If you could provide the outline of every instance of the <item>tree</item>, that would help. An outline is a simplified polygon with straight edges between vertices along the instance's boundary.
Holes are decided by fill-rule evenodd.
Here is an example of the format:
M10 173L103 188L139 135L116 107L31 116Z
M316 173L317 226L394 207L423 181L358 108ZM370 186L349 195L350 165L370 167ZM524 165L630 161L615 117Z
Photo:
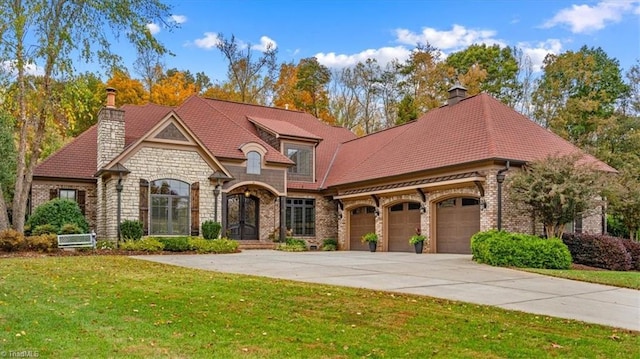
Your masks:
M616 179L608 194L609 204L609 208L628 230L631 240L638 240L636 235L640 227L640 175L629 170L621 173Z
M172 71L167 73L167 76L163 76L153 87L151 95L151 102L162 105L171 106L176 106L183 102L188 97L197 93L197 89L192 77L190 83L184 73L179 71Z
M95 73L86 72L72 77L63 83L62 91L63 95L61 106L64 113L62 117L67 119L66 132L66 136L75 137L93 125L97 122L97 113L102 106L104 101L103 96L106 86Z
M300 92L296 87L298 80L297 74L298 72L298 67L292 63L282 63L280 67L279 75L274 87L274 106L282 108L296 109L295 104Z
M163 53L167 50L157 42L144 25L152 21L163 22L170 16L169 7L156 0L130 0L126 2L96 2L57 0L17 0L0 2L0 56L11 60L17 90L1 102L3 107L7 104L15 105L15 116L18 142L16 160L16 177L12 207L12 227L21 232L24 228L26 206L34 169L41 152L47 122L54 116L56 106L54 80L73 73L72 55L80 54L81 59L88 62L96 59L103 65L115 66L119 61L119 57L110 51L110 41L124 33L132 44L138 48L149 46L159 53ZM36 66L38 70L40 80L31 84L35 87L28 88L28 68ZM5 203L1 203L0 208L4 208ZM0 197L0 201L4 202L4 197Z
M137 58L133 66L136 73L142 77L142 81L145 86L148 96L147 100L152 102L153 92L154 87L163 76L163 71L164 65L162 62L162 55L155 51L154 51L152 47L145 46L139 50Z
M114 68L110 77L105 86L117 89L118 95L116 98L116 106L119 107L126 104L140 105L149 101L149 93L146 91L142 82L136 79L131 78L126 69L122 69Z
M598 136L609 124L618 102L627 95L629 88L623 81L619 63L616 59L612 59L600 48L588 48L584 46L577 52L568 51L559 55L547 55L544 62L544 72L533 94L534 118L541 124L583 149L591 151L598 146Z
M473 44L465 49L451 54L446 58L446 64L454 68L458 75L468 77L467 81L461 81L469 91L470 95L474 93L470 90L475 88L475 83L471 82L471 78L475 78L478 82L479 90L490 94L509 106L513 106L517 100L517 95L520 91L520 85L517 77L519 69L519 65L515 55L516 50L510 47L500 47L499 45ZM486 72L486 77L469 76L469 72L476 71L482 70Z
M579 155L570 155L559 157L551 157L530 163L521 170L512 174L508 179L507 186L509 198L521 212L530 214L535 218L539 218L545 226L547 238L561 238L564 231L565 224L574 220L577 216L586 214L597 207L599 195L602 188L599 173L584 163Z
M441 60L441 53L438 49L427 44L428 45L420 45L416 47L404 64L400 64L399 72L402 76L402 80L399 85L401 89L401 94L402 98L412 97L416 113L421 114L426 112L431 109L441 106L446 102L448 89L452 84L450 79L454 78L454 70ZM413 113L414 110L404 109L408 113Z
M16 153L13 132L14 123L12 118L4 111L0 110L0 151L3 157L0 163L0 196L10 201L12 196L12 189L14 185L16 166L15 155ZM6 205L4 200L0 200L0 228L8 228L9 224L9 220Z
M328 110L328 94L327 87L331 77L331 73L326 66L320 64L315 57L301 59L297 67L297 82L294 88L302 92L296 100L295 104L297 108L309 112L318 118L322 118L325 122L332 123L336 122L330 116Z
M238 43L233 35L228 40L220 33L217 47L228 62L228 81L231 89L238 94L241 102L267 105L270 102L271 94L276 78L277 67L276 60L277 50L273 42L267 45L265 50L259 58L254 59L253 50L250 43L244 48Z

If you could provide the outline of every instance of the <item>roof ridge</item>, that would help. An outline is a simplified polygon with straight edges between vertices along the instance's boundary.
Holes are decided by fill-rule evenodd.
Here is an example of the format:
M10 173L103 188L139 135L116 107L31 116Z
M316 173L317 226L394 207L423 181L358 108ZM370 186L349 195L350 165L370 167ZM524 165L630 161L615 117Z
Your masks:
M496 120L490 116L491 112L489 108L488 96L478 96L478 99L481 101L482 117L485 123L485 129L487 133L487 150L489 156L496 156L497 148L495 138L495 130L493 121Z
M206 100L207 100L223 102L234 104L246 105L251 106L278 110L290 112L302 113L306 113L306 112L299 110L292 110L283 108L264 105L248 103L237 101L227 100L208 97L199 97Z

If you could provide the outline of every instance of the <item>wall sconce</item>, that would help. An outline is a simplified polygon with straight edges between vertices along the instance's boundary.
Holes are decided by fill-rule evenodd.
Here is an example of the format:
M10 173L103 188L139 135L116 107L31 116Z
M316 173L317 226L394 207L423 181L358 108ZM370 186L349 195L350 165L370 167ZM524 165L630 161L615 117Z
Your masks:
M379 217L380 215L380 209L376 207L375 209L375 213L374 211L376 217Z
M245 198L249 198L251 195L251 193L248 187L246 187L244 193Z
M483 210L487 208L487 204L484 198L481 198L479 202L480 206L480 209Z
M426 204L422 203L420 209L420 213L424 214L425 212L426 214L427 209Z

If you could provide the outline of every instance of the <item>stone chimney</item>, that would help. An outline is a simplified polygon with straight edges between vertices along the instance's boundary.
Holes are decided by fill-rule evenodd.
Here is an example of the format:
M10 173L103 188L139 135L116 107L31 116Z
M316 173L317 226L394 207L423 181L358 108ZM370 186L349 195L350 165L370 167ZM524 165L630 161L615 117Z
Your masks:
M98 116L97 139L97 170L101 169L123 151L125 143L125 132L124 111L115 107L115 102L116 90L112 88L106 88L107 95L106 104L99 112Z
M455 85L448 90L449 95L447 103L450 106L457 104L460 101L465 98L466 98L466 95L467 89L457 82Z

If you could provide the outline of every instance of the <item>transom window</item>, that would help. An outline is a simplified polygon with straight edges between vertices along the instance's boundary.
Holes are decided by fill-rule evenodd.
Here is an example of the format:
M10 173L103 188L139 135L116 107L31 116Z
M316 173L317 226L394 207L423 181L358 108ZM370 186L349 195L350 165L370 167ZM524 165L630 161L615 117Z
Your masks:
M295 166L290 167L288 170L289 179L301 181L313 181L313 147L297 144L285 144L284 150L287 157L295 163Z
M188 235L189 233L190 187L188 183L177 180L169 179L163 179L150 182L151 215L150 234L163 235Z
M260 174L261 172L261 158L262 160L260 153L259 153L255 151L251 151L247 153L247 174Z
M300 236L315 236L315 200L313 199L290 198L286 200L286 226L292 230L293 235Z

